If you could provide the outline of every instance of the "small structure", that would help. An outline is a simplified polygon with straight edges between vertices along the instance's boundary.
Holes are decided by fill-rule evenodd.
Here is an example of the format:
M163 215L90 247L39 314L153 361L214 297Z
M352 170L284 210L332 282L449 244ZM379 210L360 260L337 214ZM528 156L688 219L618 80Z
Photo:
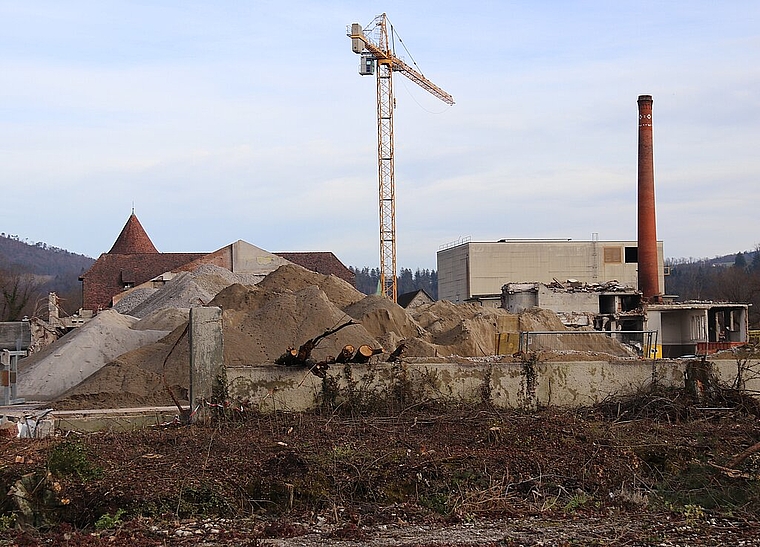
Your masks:
M18 363L19 358L26 356L31 343L31 329L28 320L19 322L0 322L0 385L2 385L2 404L6 405L22 403L24 399L17 399L16 390Z
M661 345L661 357L672 358L688 355L706 355L748 343L749 338L748 319L748 304L703 302L649 304L646 309L648 328L659 331L659 338Z
M409 292L399 295L397 301L398 305L406 309L412 310L422 305L431 303L435 300L423 289L419 289L414 291Z

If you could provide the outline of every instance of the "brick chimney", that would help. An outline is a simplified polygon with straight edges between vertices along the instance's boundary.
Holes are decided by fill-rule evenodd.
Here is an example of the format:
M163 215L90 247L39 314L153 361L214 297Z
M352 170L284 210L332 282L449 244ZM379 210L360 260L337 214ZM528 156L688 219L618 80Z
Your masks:
M651 95L639 95L638 100L639 121L638 146L638 288L643 294L645 300L651 303L662 302L659 284L658 259L655 206L653 146L652 113L653 100Z

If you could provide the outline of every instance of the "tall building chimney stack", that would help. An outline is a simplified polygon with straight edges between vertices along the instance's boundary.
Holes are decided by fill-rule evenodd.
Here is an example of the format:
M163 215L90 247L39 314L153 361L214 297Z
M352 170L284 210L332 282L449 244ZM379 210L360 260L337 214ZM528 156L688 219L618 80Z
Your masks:
M651 95L639 95L638 100L639 121L638 146L638 287L643 294L644 299L650 303L661 302L661 293L659 285L658 259L655 206L653 146L652 113L653 100Z

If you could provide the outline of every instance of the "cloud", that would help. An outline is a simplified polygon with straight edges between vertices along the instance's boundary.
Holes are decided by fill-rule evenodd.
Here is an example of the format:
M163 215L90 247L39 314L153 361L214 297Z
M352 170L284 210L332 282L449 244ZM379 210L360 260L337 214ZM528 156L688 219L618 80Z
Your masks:
M727 4L717 11L710 2L587 2L579 4L482 2L466 8L455 2L392 3L375 9L335 0L319 4L303 2L209 3L39 3L0 7L0 178L9 208L0 221L2 230L94 256L110 247L135 201L138 215L159 249L170 251L213 250L239 238L272 250L331 250L351 265L375 267L378 257L375 78L359 76L344 28L353 21L367 23L384 8L403 39L396 51L419 62L425 75L453 95L457 104L450 108L397 74L395 124L399 263L405 267L434 268L437 247L465 235L479 241L507 237L635 238L637 95L651 92L655 101L655 151L658 233L669 256L699 256L748 250L756 244L751 229L757 195L760 106L760 39L754 26L760 8L752 3Z

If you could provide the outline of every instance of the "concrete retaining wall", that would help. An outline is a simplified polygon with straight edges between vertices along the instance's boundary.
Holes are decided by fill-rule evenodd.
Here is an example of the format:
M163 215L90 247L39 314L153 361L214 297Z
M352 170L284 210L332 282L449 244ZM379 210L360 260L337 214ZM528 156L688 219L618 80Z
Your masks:
M555 406L578 407L596 404L610 396L631 394L651 384L654 378L660 385L683 387L687 360L658 360L654 366L651 361L624 361L618 362L588 361L538 363L531 364L474 362L465 364L445 363L414 363L401 366L384 363L373 365L351 365L349 376L340 365L333 365L328 374L333 386L344 388L351 382L356 390L375 390L379 393L392 388L394 382L402 381L421 397L448 399L476 403L488 399L495 405L504 408L534 408L538 406ZM314 408L323 392L323 380L314 376L306 369L269 365L227 368L228 393L230 397L249 401L262 411L279 410L299 411ZM731 384L736 376L737 366L735 360L712 361L714 375L724 384ZM746 389L760 390L760 378L747 382Z

